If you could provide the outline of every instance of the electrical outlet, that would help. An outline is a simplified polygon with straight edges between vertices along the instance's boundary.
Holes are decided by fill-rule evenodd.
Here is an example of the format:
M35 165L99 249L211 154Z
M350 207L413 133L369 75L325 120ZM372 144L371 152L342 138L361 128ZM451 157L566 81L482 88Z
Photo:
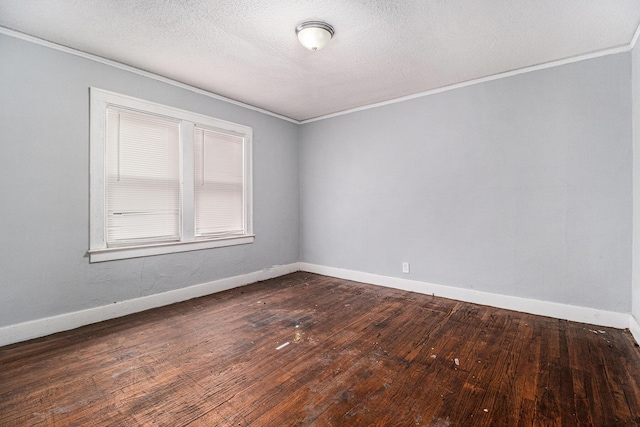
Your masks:
M407 262L403 262L402 265L402 272L406 274L409 274L410 272L410 264Z

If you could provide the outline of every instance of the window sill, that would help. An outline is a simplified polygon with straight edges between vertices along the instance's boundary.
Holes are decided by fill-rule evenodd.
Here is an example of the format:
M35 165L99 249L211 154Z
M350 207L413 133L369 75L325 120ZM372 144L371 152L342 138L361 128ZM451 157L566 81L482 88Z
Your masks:
M118 247L110 248L89 250L90 263L102 262L107 261L167 254L214 248L253 243L255 239L255 235L243 235L245 236L219 238L219 239L192 241L186 242L174 242L158 244L139 246Z

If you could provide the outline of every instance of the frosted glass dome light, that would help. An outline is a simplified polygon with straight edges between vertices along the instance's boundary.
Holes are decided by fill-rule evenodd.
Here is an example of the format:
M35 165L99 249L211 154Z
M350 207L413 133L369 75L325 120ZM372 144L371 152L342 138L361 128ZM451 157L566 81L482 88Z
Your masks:
M326 46L333 36L335 32L334 28L330 25L326 23L318 21L308 21L301 24L296 27L296 33L302 45L308 49L314 51L321 49Z

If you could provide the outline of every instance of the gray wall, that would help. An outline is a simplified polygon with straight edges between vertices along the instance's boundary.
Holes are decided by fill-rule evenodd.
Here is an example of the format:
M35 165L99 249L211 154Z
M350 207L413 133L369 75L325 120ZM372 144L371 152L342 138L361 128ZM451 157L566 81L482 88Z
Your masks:
M0 327L26 321L98 306L250 272L276 265L300 261L478 290L622 312L631 311L632 229L632 124L640 129L640 122L632 116L632 54L614 55L521 75L300 126L119 69L0 34L0 224ZM94 264L88 264L88 89L90 85L248 125L254 128L254 204L256 243L249 245ZM640 106L640 59L636 49L633 53L633 103ZM637 279L633 284L634 312L640 318L640 286ZM411 275L401 275L401 261L411 262Z
M632 294L632 313L637 320L640 321L640 47L636 44L632 51L632 81L633 125L633 234L633 252L632 263L633 267Z
M631 54L623 53L519 75L303 125L300 136L301 206L301 261L311 263L439 284L620 312L631 311L632 156L631 131ZM403 260L411 263L411 275L400 273Z
M0 326L56 315L157 293L298 261L299 224L298 125L96 62L0 34L0 225ZM89 86L113 91L251 126L254 131L254 228L257 237L255 244L177 254L92 264L88 263L89 153Z

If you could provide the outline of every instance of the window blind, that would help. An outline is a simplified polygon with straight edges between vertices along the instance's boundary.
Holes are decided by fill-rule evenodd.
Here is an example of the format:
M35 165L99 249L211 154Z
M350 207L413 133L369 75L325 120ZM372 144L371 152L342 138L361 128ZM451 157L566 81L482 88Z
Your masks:
M194 155L195 187L194 191L195 229L195 236L231 235L244 233L244 198L243 137L232 134L196 127L194 131Z
M173 241L180 240L180 153L179 122L156 116L109 107L107 111L106 130L106 237L108 246L112 246Z

